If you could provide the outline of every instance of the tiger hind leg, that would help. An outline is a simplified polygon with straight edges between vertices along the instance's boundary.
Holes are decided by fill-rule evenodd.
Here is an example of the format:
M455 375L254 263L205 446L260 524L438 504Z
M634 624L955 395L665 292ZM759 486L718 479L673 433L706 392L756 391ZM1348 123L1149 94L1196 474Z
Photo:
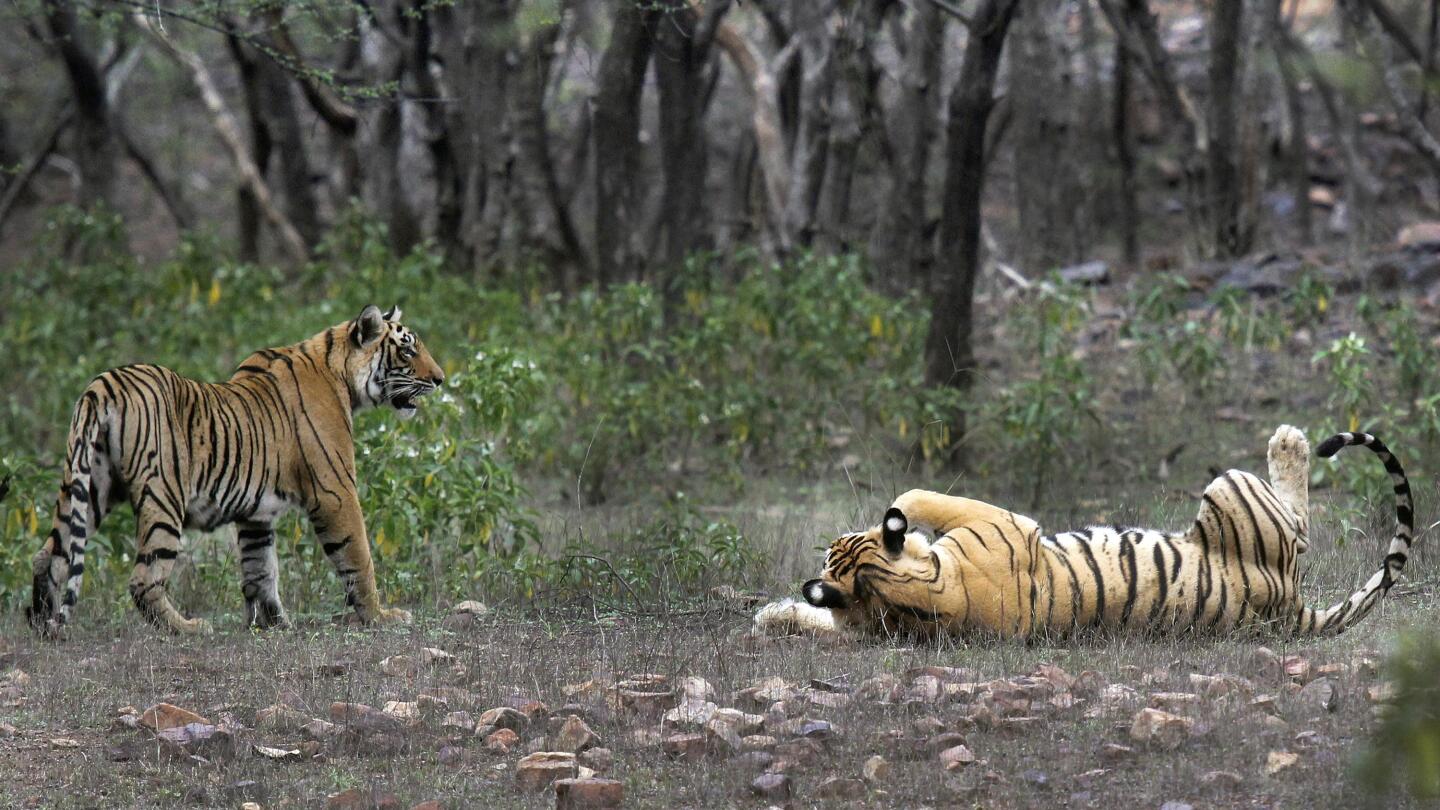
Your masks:
M137 532L138 544L136 562L130 579L129 588L132 599L144 617L154 625L181 633L193 634L207 630L209 624L200 619L186 619L172 604L165 588L181 547L181 518L152 499L141 508L137 517Z
M1269 441L1268 452L1268 473L1271 485L1279 497L1292 511L1297 521L1298 531L1296 540L1297 550L1303 552L1308 546L1308 486L1310 467L1310 447L1302 431L1288 425L1281 425Z
M246 602L247 624L261 628L290 627L290 622L278 597L278 564L273 527L267 523L243 522L238 525L238 541L240 553L242 581L242 592Z

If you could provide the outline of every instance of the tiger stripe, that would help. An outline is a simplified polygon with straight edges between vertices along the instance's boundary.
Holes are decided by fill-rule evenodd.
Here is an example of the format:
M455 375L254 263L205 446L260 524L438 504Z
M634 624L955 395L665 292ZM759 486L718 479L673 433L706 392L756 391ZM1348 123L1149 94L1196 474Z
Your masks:
M1009 635L1064 635L1085 627L1162 632L1221 633L1243 628L1264 628L1301 634L1339 633L1362 619L1395 583L1409 557L1414 538L1412 493L1399 461L1383 443L1368 433L1341 433L1322 442L1316 454L1328 458L1346 446L1368 446L1384 464L1395 492L1396 530L1379 570L1346 600L1321 610L1303 605L1298 586L1298 555L1308 549L1308 505L1309 445L1297 429L1282 425L1269 442L1269 482L1247 472L1230 469L1205 488L1197 517L1183 533L1100 525L1043 536L1034 520L979 501L915 489L896 499L879 528L843 536L830 545L821 577L805 584L805 600L834 614L833 625L880 632L979 631ZM766 609L766 619L784 623L795 611ZM935 533L933 543L911 526Z
M288 624L278 593L273 521L292 507L305 510L321 544L344 583L347 601L365 621L404 619L405 613L381 607L356 488L352 412L386 403L406 417L414 413L415 399L437 388L444 375L414 333L399 323L399 313L369 306L356 317L294 345L254 352L225 383L198 382L156 365L126 365L97 375L81 396L72 415L61 485L51 531L33 561L34 582L28 620L40 633L55 635L68 623L81 591L86 543L114 504L127 500L135 511L137 545L129 592L139 612L152 623L186 633L203 629L203 622L186 618L170 603L166 585L181 551L184 529L210 530L236 522L247 622L263 627Z

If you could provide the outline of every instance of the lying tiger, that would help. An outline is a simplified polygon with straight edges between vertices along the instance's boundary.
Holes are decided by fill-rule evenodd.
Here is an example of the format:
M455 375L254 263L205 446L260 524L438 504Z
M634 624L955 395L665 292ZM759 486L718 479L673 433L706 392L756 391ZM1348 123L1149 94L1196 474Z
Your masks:
M1339 633L1362 619L1395 582L1408 558L1413 535L1413 505L1408 481L1397 459L1372 434L1343 432L1322 442L1317 453L1326 458L1348 445L1366 445L1379 456L1392 480L1396 501L1396 531L1380 570L1345 601L1320 611L1303 605L1297 589L1297 556L1308 547L1308 482L1310 449L1302 432L1282 425L1268 443L1269 484L1248 472L1230 470L1207 486L1196 522L1185 532L1095 527L1044 537L1032 519L979 501L913 489L896 499L877 528L840 537L830 545L821 576L802 586L807 604L786 600L763 607L754 619L761 632L815 631L887 633L986 633L1005 636L1063 635L1084 627L1155 631L1227 632L1241 628L1263 628L1298 634ZM912 527L935 532L933 543Z

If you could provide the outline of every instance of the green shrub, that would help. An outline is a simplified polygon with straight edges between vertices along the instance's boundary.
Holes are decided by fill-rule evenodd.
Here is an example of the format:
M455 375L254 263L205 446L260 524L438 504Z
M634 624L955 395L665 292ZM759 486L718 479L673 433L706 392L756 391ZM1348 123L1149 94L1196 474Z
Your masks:
M1389 659L1384 668L1385 676L1394 685L1394 698L1372 738L1369 748L1357 761L1360 777L1371 793L1373 803L1378 804L1393 796L1400 787L1417 799L1440 799L1440 682L1435 675L1440 669L1440 638L1432 634L1411 633L1403 638L1398 649Z

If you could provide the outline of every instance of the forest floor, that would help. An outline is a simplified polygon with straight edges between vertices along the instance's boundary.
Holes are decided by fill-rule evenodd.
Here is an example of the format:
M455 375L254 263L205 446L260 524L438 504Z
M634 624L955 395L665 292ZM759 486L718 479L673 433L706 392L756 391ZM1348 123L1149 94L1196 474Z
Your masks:
M521 760L529 751L583 748L577 763L551 766L567 773L582 766L623 784L624 807L810 806L1160 807L1352 807L1368 795L1353 776L1353 764L1378 722L1387 691L1379 665L1403 631L1440 622L1440 580L1421 558L1406 581L1357 630L1337 638L1232 640L1093 638L1064 642L992 641L860 644L746 637L750 610L732 603L681 598L668 608L495 608L478 615L423 609L409 628L358 629L325 617L301 616L295 631L252 633L240 629L237 610L215 609L216 633L199 639L160 635L127 616L82 614L62 643L37 642L16 615L0 622L0 805L19 807L239 806L249 800L266 807L407 807L434 800L442 807L550 807L557 802L553 788L526 789ZM1375 537L1341 544L1328 492L1315 493L1314 535L1301 590L1316 603L1339 598L1374 569L1390 515L1375 514ZM785 513L773 507L774 492L756 492L747 532L778 549L828 532L847 493ZM138 713L164 702L201 716L160 714L159 723L188 721L208 724L156 737ZM1175 492L1154 503L1154 511L1179 516L1188 496ZM1147 707L1176 715L1150 731L1135 725ZM663 714L689 693L694 710ZM799 576L807 563L797 558L781 565Z

